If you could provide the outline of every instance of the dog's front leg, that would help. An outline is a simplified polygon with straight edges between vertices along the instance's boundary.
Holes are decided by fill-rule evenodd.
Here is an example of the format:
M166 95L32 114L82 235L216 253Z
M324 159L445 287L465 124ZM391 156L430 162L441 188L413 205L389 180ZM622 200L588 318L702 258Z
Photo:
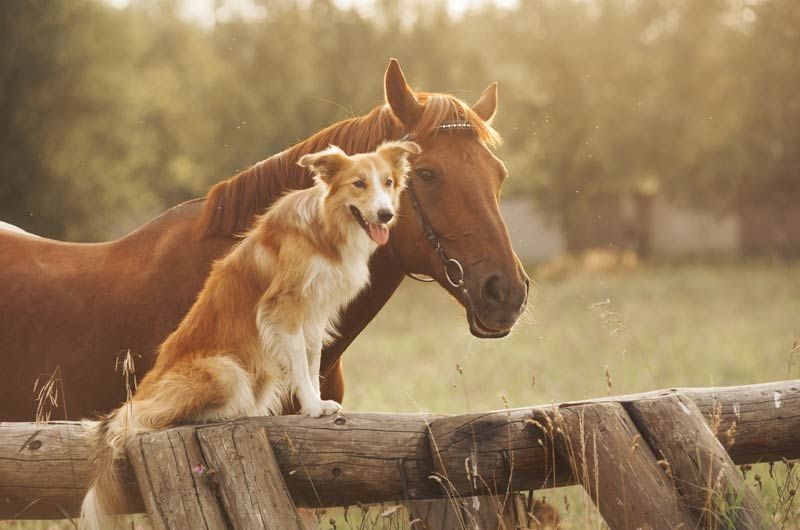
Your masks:
M313 385L305 339L301 331L293 333L286 333L280 332L273 336L273 340L277 338L275 346L275 350L286 371L292 392L298 399L301 409L301 414L313 417L317 417L334 414L341 410L341 406L333 400L321 400L318 388L319 360L320 354L318 350L316 365L316 374L317 385Z
M305 335L305 345L309 368L309 373L312 385L318 397L320 396L320 368L322 344L323 344L322 335L318 330L307 328Z

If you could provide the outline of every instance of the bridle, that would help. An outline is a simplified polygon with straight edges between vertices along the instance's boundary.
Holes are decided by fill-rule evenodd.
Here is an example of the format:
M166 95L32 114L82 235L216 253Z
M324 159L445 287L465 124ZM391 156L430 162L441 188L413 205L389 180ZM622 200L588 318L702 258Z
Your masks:
M429 242L435 252L442 262L443 266L444 275L449 284L456 289L464 287L464 269L460 261L455 258L448 257L443 247L426 216L422 208L414 188L413 179L408 179L408 184L406 190L409 196L409 199L416 212L426 238ZM426 283L435 282L433 278L426 278L418 276L413 273L407 272L406 275L415 280ZM455 267L458 272L458 278L456 281L451 277L450 270L451 265Z
M442 263L444 276L450 286L458 292L465 307L470 328L473 333L488 338L500 338L508 335L509 330L499 331L492 331L478 325L474 305L465 284L465 269L458 259L448 256L439 238L425 214L414 187L414 180L411 176L407 182L406 192L415 211L425 236ZM447 131L472 129L472 124L467 121L454 121L441 124L437 129ZM417 281L426 283L435 282L434 278L424 278L406 271L407 276ZM415 139L412 132L402 137L401 141L411 140ZM454 277L451 273L456 273Z

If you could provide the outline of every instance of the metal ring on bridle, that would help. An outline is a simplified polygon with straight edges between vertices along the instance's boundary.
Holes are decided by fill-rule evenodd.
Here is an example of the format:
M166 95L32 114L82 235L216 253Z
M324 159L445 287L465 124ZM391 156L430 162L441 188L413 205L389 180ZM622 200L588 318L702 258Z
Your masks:
M453 258L445 259L445 264L444 268L445 276L450 285L455 288L462 287L464 282L464 270L462 266L459 261ZM455 265L459 272L459 278L457 282L452 279L450 273L449 266L451 263Z

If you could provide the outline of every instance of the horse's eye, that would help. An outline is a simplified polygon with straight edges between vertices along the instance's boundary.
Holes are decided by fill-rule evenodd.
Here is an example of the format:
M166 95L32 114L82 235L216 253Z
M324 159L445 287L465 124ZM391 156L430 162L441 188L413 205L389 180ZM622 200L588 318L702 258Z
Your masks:
M423 169L418 169L415 171L415 175L424 181L428 182L432 181L435 177L433 173L429 170Z
M387 178L385 182L386 186L392 186L393 182L394 181L390 178Z
M353 183L353 184L355 187L363 189L366 188L366 182L363 180L358 180Z

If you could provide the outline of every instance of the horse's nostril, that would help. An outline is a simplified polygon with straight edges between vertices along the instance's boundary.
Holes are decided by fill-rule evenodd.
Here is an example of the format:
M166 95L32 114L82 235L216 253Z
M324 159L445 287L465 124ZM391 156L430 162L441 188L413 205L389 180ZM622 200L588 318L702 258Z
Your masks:
M503 285L501 278L497 275L492 275L484 282L481 293L485 303L492 303L496 304L503 303L507 297L507 292Z
M390 221L393 217L394 215L392 211L388 209L380 209L377 214L379 219L382 223L386 223Z

